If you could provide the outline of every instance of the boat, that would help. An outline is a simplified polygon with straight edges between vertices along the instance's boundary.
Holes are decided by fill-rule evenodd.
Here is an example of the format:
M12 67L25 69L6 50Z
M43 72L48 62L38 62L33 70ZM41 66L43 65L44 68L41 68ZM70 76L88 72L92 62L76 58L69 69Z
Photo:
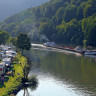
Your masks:
M96 51L85 51L84 55L96 55Z
M74 52L82 54L86 53L85 52L80 46L77 46L74 50Z

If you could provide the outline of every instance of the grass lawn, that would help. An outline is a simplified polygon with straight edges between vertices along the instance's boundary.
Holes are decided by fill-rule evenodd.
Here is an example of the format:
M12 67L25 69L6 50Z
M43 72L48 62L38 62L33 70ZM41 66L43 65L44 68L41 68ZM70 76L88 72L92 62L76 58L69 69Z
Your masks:
M0 82L0 96L8 96L8 93L13 91L13 90L17 88L17 85L18 87L21 83L21 79L23 75L23 73L22 68L20 64L16 64L15 61L13 63L15 71L15 75L13 76L11 76L5 77L5 81L3 86ZM17 74L18 73L20 74Z

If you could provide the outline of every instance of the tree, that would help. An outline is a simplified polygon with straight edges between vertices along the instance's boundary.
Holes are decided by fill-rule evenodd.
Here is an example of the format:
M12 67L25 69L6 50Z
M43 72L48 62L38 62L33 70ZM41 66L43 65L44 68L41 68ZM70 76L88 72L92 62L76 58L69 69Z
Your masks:
M8 32L4 31L1 31L0 29L0 45L3 44L4 44L8 43L9 39L10 36Z
M22 67L23 75L22 82L24 82L25 84L26 80L28 80L28 74L30 65L28 64L30 64L30 60L19 53L18 54L16 59L18 60L16 60L20 65Z
M17 37L11 37L10 40L10 44L11 42L13 46L15 46L17 52L18 47L17 44Z
M64 15L65 8L64 7L60 7L57 11L56 13L56 17L59 24L61 23L63 15Z
M27 60L25 57L21 56L20 59L21 57L20 62L23 72L24 79L27 79L28 75L28 66L29 68Z
M64 22L68 22L74 18L76 18L76 15L77 9L76 5L71 5L71 4L67 6L65 11L64 14L63 19L66 21Z
M17 46L17 38L15 37L11 37L10 42L13 44L11 45Z
M96 14L93 15L87 18L83 19L81 25L82 23L82 30L84 33L84 37L87 41L87 45L94 46L96 46Z
M84 13L83 13L85 18L92 15L93 14L92 11L92 5L86 5L84 9Z
M18 49L19 47L22 52L23 55L23 50L25 49L26 50L30 50L31 46L31 43L29 37L28 38L27 34L23 33L20 33L17 38L17 43Z
M83 40L84 50L86 48L86 44L87 40L85 39Z

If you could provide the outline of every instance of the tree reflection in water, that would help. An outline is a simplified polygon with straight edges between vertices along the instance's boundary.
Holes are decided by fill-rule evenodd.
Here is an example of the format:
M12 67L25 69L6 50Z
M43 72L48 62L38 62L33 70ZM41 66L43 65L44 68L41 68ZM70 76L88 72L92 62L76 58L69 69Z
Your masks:
M32 91L36 90L37 86L38 88L38 83L36 83L31 85L25 86L23 88L24 91L23 96L33 96L31 95L30 94L28 90L29 89Z
M23 96L30 96L30 93L28 92L28 88L24 88L24 92Z

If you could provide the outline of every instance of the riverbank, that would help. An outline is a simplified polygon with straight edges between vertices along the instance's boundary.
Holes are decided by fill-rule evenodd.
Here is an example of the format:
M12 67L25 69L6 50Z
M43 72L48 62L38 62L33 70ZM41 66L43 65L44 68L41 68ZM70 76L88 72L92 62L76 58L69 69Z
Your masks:
M13 76L9 76L5 77L5 81L3 85L0 85L0 96L10 96L10 94L16 94L21 88L23 84L22 83L22 79L24 76L24 74L23 69L25 65L23 65L24 64L26 64L24 62L26 62L27 65L26 66L29 68L30 67L27 62L27 59L23 56L19 54L18 54L16 58L14 58L13 65L14 67L11 69L15 69L15 74ZM28 74L28 70L27 73L25 74ZM24 61L22 62L20 61ZM21 62L22 64L21 66Z
M75 53L78 53L84 55L85 51L77 51L68 47L65 48L60 46L58 47L46 46L45 47L53 49L58 49L67 51Z
M52 48L64 50L69 51L74 53L78 53L84 55L96 55L96 49L92 49L92 46L87 46L87 47L83 49L83 48L79 46L75 47L70 46L58 45L54 42L47 42L42 45L45 46L48 48Z

